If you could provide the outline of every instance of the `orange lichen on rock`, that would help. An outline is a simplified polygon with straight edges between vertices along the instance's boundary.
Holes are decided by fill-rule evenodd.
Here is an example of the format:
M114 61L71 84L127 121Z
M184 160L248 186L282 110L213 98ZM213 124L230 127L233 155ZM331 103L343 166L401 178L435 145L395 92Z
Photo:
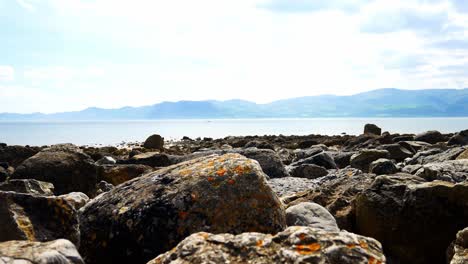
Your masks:
M235 184L235 180L231 179L229 179L228 182L229 185L234 185Z
M359 241L359 244L361 248L366 249L368 248L368 244L364 241Z
M238 175L240 175L244 174L244 168L242 166L238 165L234 170Z
M213 182L215 179L212 177L210 176L206 179L210 182Z
M222 169L217 170L216 174L219 176L224 176L226 174L227 170L224 168L220 168Z
M320 250L321 249L321 245L318 243L310 243L312 244L301 245L297 245L295 246L296 250L299 254L305 255L312 254Z
M263 240L259 240L256 242L256 246L259 247L263 246Z
M301 241L305 239L306 238L306 234L302 233L300 235L299 233L299 238Z

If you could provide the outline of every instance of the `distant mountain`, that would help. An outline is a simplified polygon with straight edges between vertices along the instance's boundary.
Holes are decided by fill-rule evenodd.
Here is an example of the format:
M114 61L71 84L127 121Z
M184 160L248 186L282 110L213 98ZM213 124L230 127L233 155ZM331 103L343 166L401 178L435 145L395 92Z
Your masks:
M468 116L468 89L437 89L415 90L403 90L390 88L370 91L349 96L342 96L328 95L303 97L281 100L266 104L257 104L249 101L239 100L218 101L214 100L204 101L189 101L165 102L149 106L135 107L125 107L117 109L88 108L82 111L47 114L36 113L28 114L0 113L0 120L5 121L50 120L90 120L173 119L212 118L285 118L308 117L447 117Z

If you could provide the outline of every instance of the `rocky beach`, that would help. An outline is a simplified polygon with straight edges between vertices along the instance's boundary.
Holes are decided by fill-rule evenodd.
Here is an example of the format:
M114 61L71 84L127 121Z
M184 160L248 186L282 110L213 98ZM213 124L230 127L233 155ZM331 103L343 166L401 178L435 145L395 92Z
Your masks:
M468 130L448 134L432 131L416 134L397 134L386 132L376 125L366 124L361 135L253 136L167 140L154 133L146 141L107 146L78 146L71 144L43 146L19 146L0 143L0 264L21 263L91 263L332 263L400 264L447 263L457 264L468 263Z

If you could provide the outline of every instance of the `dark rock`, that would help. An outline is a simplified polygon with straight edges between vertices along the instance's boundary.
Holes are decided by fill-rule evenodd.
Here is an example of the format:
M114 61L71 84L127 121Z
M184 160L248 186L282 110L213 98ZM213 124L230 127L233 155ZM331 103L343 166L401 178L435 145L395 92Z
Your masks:
M119 160L118 163L121 164L140 164L149 166L154 167L165 167L173 164L173 163L170 159L169 155L157 152L148 152L146 153L138 154L127 160Z
M420 141L401 141L397 143L413 153L415 153L419 151L428 149L432 147L432 145L428 143Z
M6 181L8 179L9 175L10 175L8 171L2 167L0 167L0 183Z
M142 153L141 151L136 149L132 149L129 153L129 158L131 158L137 155L142 154Z
M403 135L399 136L393 137L393 142L410 141L414 141L414 135Z
M172 248L184 238L195 232L203 231L238 234L244 232L257 232L276 233L286 226L283 206L266 182L266 176L257 163L238 154L227 154L220 156L214 155L184 162L140 177L126 182L95 198L80 210L80 225L82 242L80 250L87 263L143 263L156 255Z
M313 164L300 164L302 165L292 166L288 166L287 169L288 173L293 177L306 178L313 179L317 178L322 177L328 174L328 171L324 168L320 166Z
M256 160L260 165L263 171L267 175L272 178L285 177L289 176L286 170L284 165L281 161L279 157L274 151L265 149L260 150L253 148L249 148L247 149L243 149L239 151L234 151L250 159Z
M387 150L365 149L364 149L353 155L350 160L350 163L352 167L357 168L365 172L369 172L369 165L374 161L381 158L389 158L390 154Z
M251 141L246 144L245 144L244 148L248 148L255 147L259 149L269 149L274 150L274 146L271 144L265 141L259 141L255 140L257 141Z
M54 188L53 184L46 182L39 181L32 179L14 179L1 183L0 184L0 191L10 191L18 193L25 193L30 194L50 196L54 194L53 192Z
M324 149L320 147L312 147L314 148L304 149L297 149L293 151L295 158L293 161L293 162L308 158L313 156L324 151Z
M401 162L405 160L405 159L413 156L416 152L407 149L401 145L399 144L386 144L388 145L383 145L379 147L379 149L383 149L388 151L390 155L389 154L389 158L394 160L397 162Z
M355 154L357 152L336 152L332 153L328 152L333 158L335 163L338 167L339 168L344 168L350 165L350 162L351 156Z
M324 167L324 168L329 169L336 169L338 168L333 159L329 154L325 152L322 152L301 160L296 161L289 166L297 166L307 164L313 164Z
M381 134L381 128L377 126L374 124L366 124L364 128L364 134L371 134L380 136Z
M452 160L455 160L460 154L464 152L465 148L463 147L455 147L444 151L440 149L433 149L416 153L412 158L405 161L406 164L410 165L419 164L423 164L441 162Z
M431 144L435 144L435 143L447 141L447 138L438 131L433 130L422 133L418 134L417 134L414 139L415 141L419 141L426 142Z
M327 182L322 183L319 188L312 189L307 192L299 194L296 199L289 199L287 206L290 206L298 204L302 202L313 202L325 207L335 218L340 228L350 231L355 230L355 212L354 201L357 195L370 186L375 178L375 175L371 174L359 174L354 176L343 176Z
M98 181L105 181L114 185L118 185L122 183L132 179L138 177L147 172L153 171L152 167L146 165L136 164L117 164L115 165L106 165L98 167Z
M40 150L39 148L35 148L20 146L3 146L5 147L0 147L0 161L9 163L11 166L16 167L25 160L35 155Z
M391 160L385 159L379 159L372 162L369 167L369 171L377 175L389 174L393 174L397 172L397 169L395 165Z
M202 232L194 234L185 239L174 249L157 257L146 264L194 263L254 263L259 264L282 263L318 263L341 264L354 264L385 263L386 259L382 251L380 243L374 239L345 232L329 232L314 228L293 226L273 236L268 234L254 233L244 233L235 236L231 234L211 234Z
M94 161L87 155L81 152L69 149L53 148L40 152L24 161L21 165L17 167L14 173L11 177L13 179L34 179L51 183L54 185L56 194L63 194L75 191L79 191L85 193L89 196L94 196L97 175Z
M284 165L288 165L292 163L295 157L294 153L291 150L287 149L281 149L277 151L277 154L281 161Z
M308 140L305 140L298 142L298 148L303 149L305 149L313 146L319 144L316 140L310 139L306 139Z
M115 186L107 182L102 180L103 181L100 181L97 185L97 193L99 194L110 191L110 189L111 191L114 187Z
M388 258L394 260L394 263L445 263L445 250L455 236L456 232L465 227L468 222L468 182L457 184L439 181L427 182L418 177L400 175L396 176L378 176L372 185L359 195L356 201L356 221L358 229L358 233L375 238L381 242Z
M338 232L340 231L334 218L325 208L315 203L308 202L304 202L290 207L286 210L286 221L288 226L307 226L331 232Z
M460 146L468 145L468 129L459 132L454 135L449 139L448 144L449 146L456 145L462 145Z
M75 247L70 241L64 239L52 240L54 241L44 242L22 241L9 241L0 243L0 263L5 264L80 264L85 264Z
M164 148L164 138L159 135L155 134L153 135L152 135L146 139L143 145L144 148L150 149L154 149L163 150Z
M52 196L37 196L26 194L0 191L0 241L17 240L46 241L61 238L65 238L71 240L75 245L79 245L79 231L77 214L75 209L63 198Z
M0 162L0 167L5 169L6 170L10 167L8 162Z

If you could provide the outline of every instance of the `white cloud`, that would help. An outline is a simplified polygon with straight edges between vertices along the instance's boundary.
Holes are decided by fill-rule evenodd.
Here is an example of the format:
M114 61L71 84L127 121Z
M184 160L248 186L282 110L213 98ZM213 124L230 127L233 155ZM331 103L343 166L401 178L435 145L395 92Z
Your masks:
M4 65L0 65L0 81L13 81L14 79L15 70L14 69L12 66Z

